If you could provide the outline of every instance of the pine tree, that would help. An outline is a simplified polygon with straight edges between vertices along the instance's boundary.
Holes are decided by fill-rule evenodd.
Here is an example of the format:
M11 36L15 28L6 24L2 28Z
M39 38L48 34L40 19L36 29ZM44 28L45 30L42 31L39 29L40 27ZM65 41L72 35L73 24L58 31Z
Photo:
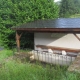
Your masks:
M60 17L70 17L68 16L76 14L80 13L80 8L79 10L80 6L80 0L62 0L60 10Z
M9 29L13 26L15 26L25 23L36 20L41 19L53 19L58 17L59 10L57 5L55 4L53 0L0 0L0 38L2 42L0 43L2 43L6 46L10 46L14 44L15 44L15 40L13 39L15 39L15 35L14 31L13 31ZM28 42L30 43L32 42L27 41L28 44Z

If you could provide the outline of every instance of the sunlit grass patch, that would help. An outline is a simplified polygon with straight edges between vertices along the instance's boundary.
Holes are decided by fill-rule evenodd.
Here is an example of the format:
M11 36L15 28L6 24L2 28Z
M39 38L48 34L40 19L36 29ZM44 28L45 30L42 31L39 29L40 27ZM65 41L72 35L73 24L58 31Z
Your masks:
M6 49L0 51L0 61L6 58L7 58L13 54L12 50L4 50Z
M71 16L69 17L71 18L80 18L80 14L76 14Z

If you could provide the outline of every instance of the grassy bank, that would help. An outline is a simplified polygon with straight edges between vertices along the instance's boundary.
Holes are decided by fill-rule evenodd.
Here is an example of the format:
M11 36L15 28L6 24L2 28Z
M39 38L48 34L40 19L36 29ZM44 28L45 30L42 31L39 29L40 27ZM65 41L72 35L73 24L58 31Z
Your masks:
M76 14L71 16L69 17L71 18L80 18L80 14Z
M12 60L5 62L0 68L0 80L80 80L80 74L75 73L71 73L67 71L67 67L53 66L47 64L46 66L42 66L42 65L38 63L37 64L27 63L29 62L23 63L22 63L18 61L18 62L14 60ZM9 56L11 56L11 50L6 50L8 51L5 50L3 51L1 51L0 54L1 54L0 57L5 55L5 57L1 57L3 58L1 60ZM3 52L4 55L2 55Z

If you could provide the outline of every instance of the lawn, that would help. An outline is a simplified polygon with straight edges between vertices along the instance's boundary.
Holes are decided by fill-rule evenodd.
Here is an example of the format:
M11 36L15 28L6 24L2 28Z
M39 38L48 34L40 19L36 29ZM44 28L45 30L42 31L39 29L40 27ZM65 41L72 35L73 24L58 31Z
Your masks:
M35 64L28 62L23 63L20 61L12 60L8 60L8 61L4 61L4 64L0 64L0 80L80 80L80 74L76 73L69 72L67 71L67 67L63 66L64 67L58 66L57 65L55 66L48 64L44 64L44 65L38 62L35 63ZM6 60L6 58L7 58L13 55L13 52L10 50L2 50L4 51L0 51L0 62L3 62L4 58Z

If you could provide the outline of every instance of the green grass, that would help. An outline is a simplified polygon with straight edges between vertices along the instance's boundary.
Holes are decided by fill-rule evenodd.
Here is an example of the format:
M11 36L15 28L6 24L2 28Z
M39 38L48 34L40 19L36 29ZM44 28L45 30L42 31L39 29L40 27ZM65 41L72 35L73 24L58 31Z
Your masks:
M4 50L1 50L0 53L0 61L4 60L3 59L7 58L13 54L12 50L6 50L8 49Z
M29 62L24 63L18 62L14 60L10 60L12 61L5 62L3 65L3 66L0 67L0 80L80 80L80 74L76 73L71 73L67 71L67 67L53 66L47 64L46 67L44 64L42 67L41 63L38 63L38 62L35 64L27 63ZM6 57L2 57L2 59L1 60L7 57L11 55L12 51L11 53L11 50L7 51L9 50L3 50L5 51L1 51L0 54L1 54L0 57L4 55L2 55L2 52L5 56Z
M80 18L80 14L76 14L71 16L69 17L71 18Z

